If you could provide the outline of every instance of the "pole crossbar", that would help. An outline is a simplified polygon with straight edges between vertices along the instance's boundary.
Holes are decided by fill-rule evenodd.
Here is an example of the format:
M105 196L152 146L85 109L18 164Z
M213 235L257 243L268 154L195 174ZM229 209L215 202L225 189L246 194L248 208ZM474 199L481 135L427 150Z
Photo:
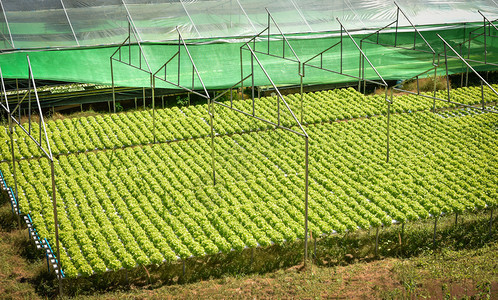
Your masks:
M242 50L249 50L251 53L251 70L253 71L254 64L252 59L257 58L254 53L257 53L294 62L298 64L298 76L300 76L300 103L301 101L300 110L300 124L304 123L304 114L303 101L304 103L303 86L304 70L302 62L287 38L270 12L268 8L265 8L267 15L267 27L247 41L247 42L239 48ZM272 40L279 41L274 36L280 37L282 41L281 55L272 53L274 48L270 42ZM262 39L266 39L267 44L266 51L263 51L256 49L256 40L262 36L266 31L266 36ZM271 29L272 24L278 29L278 34L272 36ZM254 84L252 84L252 92L253 108L254 106ZM286 57L286 47L289 49L292 55ZM241 62L242 60L242 52L241 54ZM254 75L253 77L252 76L254 82ZM253 46L251 47L251 42ZM260 64L258 60L258 64ZM242 71L242 64L241 69Z
M467 45L467 62L473 62L481 64L494 66L498 66L498 64L488 61L488 40L491 39L497 38L498 36L491 33L491 29L494 29L493 33L498 34L498 27L492 23L498 21L498 19L494 20L489 20L482 12L478 10L478 12L483 18L483 24L480 26L472 30L468 34L468 39L464 35L464 39L461 43L457 44L460 50L459 55L463 57L464 55L463 51L465 47L463 46ZM484 47L483 51L484 55L484 61L472 59L470 57L471 47L472 43L471 42L481 36L483 37L482 46ZM469 68L466 68L466 85L468 85L468 80ZM462 86L463 84L463 73L462 75ZM482 32L478 33L482 28ZM456 57L454 56L448 56L449 57Z
M396 20L368 35L360 40L360 46L364 42L366 43L375 44L387 47L399 48L407 50L411 50L416 51L428 53L433 55L433 64L435 63L436 53L432 46L428 42L425 38L400 7L395 1L396 11ZM397 42L398 40L399 19L400 13L404 18L410 25L410 26L414 31L414 36L413 47L407 48L408 47L399 46ZM379 34L386 29L391 27L395 23L395 40L393 45L389 44L385 44L379 43ZM421 38L425 46L430 50L417 49L416 43L417 37ZM378 36L377 37L375 42L368 39L374 35Z
M183 37L180 32L178 27L175 28L178 34L178 49L156 72L152 74L154 80L157 79L170 84L187 91L193 93L206 99L210 99L209 94L197 68ZM192 66L192 78L191 87L189 88L184 85L180 84L180 75L181 57L181 52L182 46L186 53ZM168 79L168 75L167 68L168 64L172 62L177 57L178 68L178 72L176 74L176 83ZM196 92L195 87L194 76L196 76L202 87L203 93ZM161 72L163 73L164 77L157 75Z

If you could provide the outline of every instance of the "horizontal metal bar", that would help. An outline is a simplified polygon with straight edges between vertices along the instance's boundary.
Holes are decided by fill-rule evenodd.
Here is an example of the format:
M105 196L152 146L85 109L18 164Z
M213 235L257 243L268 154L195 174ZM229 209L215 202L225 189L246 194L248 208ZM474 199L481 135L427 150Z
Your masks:
M214 96L213 100L214 102L217 98L218 99L231 90L236 87L243 82L252 76L252 74L249 74L244 78L224 91L223 93L219 94L215 97Z
M179 53L179 51L177 51L172 57L157 70L157 71L152 75L156 77L156 74L160 72L166 65L167 67L167 64L173 60Z
M140 70L149 74L149 75L152 74L151 72L131 64L125 62L118 59L112 58L111 56L111 59L118 62L134 68L138 70Z
M277 127L278 128L286 130L296 134L303 137L307 137L307 135L289 128L277 124L271 121L255 116L254 116L251 114L238 109L234 108L222 103L217 101L213 101L214 103L222 106L227 108L238 112L256 119L267 123Z
M295 60L291 58L284 57L272 54L271 54L264 52L256 50L253 51L256 53L257 53L270 56L278 58L283 59L294 62L300 63L300 61L296 60ZM249 49L244 49L243 47L243 50L249 51Z
M311 58L304 62L303 64L305 64L319 56L323 54L334 47L341 43L342 42L337 42L337 43L324 50Z
M293 48L288 41L286 37L280 28L277 23L273 18L273 17L269 11L268 8L265 8L269 16L280 33L280 34L285 41L285 42L289 47L295 57L300 64L300 60L299 58L295 52ZM268 23L268 27L269 29L269 25ZM271 33L270 31L269 33Z
M18 124L21 129L33 140L40 150L42 150L45 155L46 155L48 159L52 161L53 160L52 158L40 144L21 124L19 121L12 116L11 115L11 119L17 124ZM41 131L41 128L40 129Z
M120 44L113 54L112 53L111 58L123 47L130 38L131 37L127 37L124 41L124 42Z
M308 135L304 129L302 125L296 117L292 110L278 89L258 58L249 45L248 47L250 50L252 55L271 84L274 88L278 96L282 101L287 108L287 109L290 113L306 137L308 137Z
M437 53L434 50L424 37L417 29L406 15L402 9L400 8L396 2L394 2L398 9L409 23L415 31L423 40L426 44L431 50L434 55Z
M481 75L463 58L445 41L439 34L436 35L442 40L445 45L449 47L449 49L453 51L461 61L465 63L465 65L475 73L477 77L491 89L494 93L498 95L498 93L487 81L483 79Z
M382 83L374 81L375 80L364 79L360 77L343 73L342 73L332 70L325 68L318 67L313 65L307 65L307 66L322 70L345 76L356 79L368 82L379 85L385 87L389 86L385 83ZM306 65L305 63L304 65Z
M204 94L202 94L191 89L177 84L164 79L156 76L154 76L154 78L170 84L185 90L189 92L193 93L206 99L207 99L211 98L209 97Z
M387 28L393 24L397 22L395 21L392 22L385 26L368 35L362 39L360 40L362 41L366 40L368 38L373 35L377 33L381 33L379 32Z
M383 78L379 73L375 67L373 65L369 59L363 51L358 45L354 39L348 31L343 25L337 17L336 19L339 23L341 26L341 30L344 29L344 30L348 36L360 52L361 54L375 72L380 79L381 79L383 83L387 86L387 84Z

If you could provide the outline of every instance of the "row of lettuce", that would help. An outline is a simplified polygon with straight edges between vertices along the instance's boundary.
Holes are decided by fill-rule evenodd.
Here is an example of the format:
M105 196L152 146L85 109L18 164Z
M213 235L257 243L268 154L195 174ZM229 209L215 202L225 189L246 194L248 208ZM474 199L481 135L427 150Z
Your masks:
M210 132L207 104L187 107L160 109L156 110L156 123L153 119L151 110L52 120L47 121L47 132L52 151L55 155L92 151L98 149L111 149L137 145L144 145L154 142L154 133L157 142L171 141L208 136ZM387 105L382 95L364 95L351 88L346 88L305 94L301 112L300 94L285 96L299 121L303 113L303 123L310 124L340 120L374 116L387 114ZM215 107L215 129L217 134L238 133L271 128L271 125L254 120L220 106ZM432 100L414 95L401 95L394 98L393 112L412 112L432 108ZM14 134L16 159L38 157L43 154L24 132L17 128ZM256 99L255 114L273 122L278 123L277 100L271 97ZM451 93L451 100L467 104L475 104L481 101L480 88L476 87L453 89ZM7 128L0 130L0 160L11 160L10 140ZM281 102L280 121L285 126L295 125L295 121ZM240 100L233 103L233 107L252 114L252 100ZM497 97L489 88L485 88L485 102L497 102ZM39 125L34 121L31 130L34 136L39 136ZM437 101L437 107L454 107L454 104ZM437 96L444 99L448 97L445 91L438 91Z
M60 259L66 276L72 277L174 260L285 242L304 237L304 146L302 138L292 133L269 130L215 138L215 165L217 184L212 186L210 139L205 138L58 156L55 167L61 243L63 248ZM309 227L313 235L340 233L406 221L449 213L494 207L497 203L497 116L490 114L444 118L426 111L392 116L390 161L386 164L386 118L382 116L346 122L320 123L306 127L310 137L310 176ZM18 177L19 199L22 210L30 213L40 236L54 242L54 226L51 197L50 166L46 159L19 160ZM0 166L9 185L13 186L10 163L4 161ZM236 121L224 117L224 122L235 127ZM339 90L334 93L353 93L349 90Z

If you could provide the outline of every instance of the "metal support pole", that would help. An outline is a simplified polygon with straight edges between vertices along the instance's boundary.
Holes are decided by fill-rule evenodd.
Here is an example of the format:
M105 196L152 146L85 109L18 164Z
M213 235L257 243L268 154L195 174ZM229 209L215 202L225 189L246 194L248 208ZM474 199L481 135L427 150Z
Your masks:
M455 227L458 223L458 213L455 213Z
M143 108L145 111L146 94L145 87L143 87Z
M243 59L242 48L239 49L240 53L240 59L241 75L241 82L240 80L241 86L241 93L242 99L240 100L244 100L244 85L243 78L244 80L243 71Z
M435 96L436 98L437 81L437 65L434 70L434 84L433 97L434 97L433 102L433 106L432 110L434 114L435 113L436 107L436 101ZM439 58L438 59L439 61Z
M376 233L375 248L375 257L379 256L378 255L378 248L379 232L379 227L376 228Z
M471 33L469 33L468 49L467 52L467 59L470 59L470 55L471 39ZM468 87L469 75L469 68L467 65L466 72L466 85L464 86Z
M19 203L18 194L17 177L16 172L16 161L14 151L13 127L12 121L12 117L9 112L8 118L9 120L9 132L11 143L12 164L14 181L14 195L18 203ZM19 211L19 205L17 204L18 214L17 212L18 226L20 230L21 228L21 223Z
M61 267L60 254L60 250L58 222L56 196L55 176L54 163L53 158L50 158L51 169L52 191L52 198L54 217L55 232L56 242L57 260L59 272L58 271L59 287L59 294L62 298L63 292Z
M110 59L111 75L112 93L113 101L114 113L116 113L116 108L115 101L116 103L115 91L114 78L113 71L113 67L112 56Z
M481 90L482 106L483 111L485 108L484 93L483 82L482 80L480 81L481 85Z
M448 68L447 52L447 48L445 43L444 48L445 61L446 77L447 87L448 103L450 100L450 88Z
M438 216L435 216L434 230L433 235L433 248L435 251L436 247L436 238L437 222Z
M156 143L156 129L155 110L155 80L153 75L151 72L150 76L151 80L152 94L152 109L153 127L153 143Z
M251 52L251 71L252 77L251 75L252 83L252 87L251 85L252 93L252 115L255 116L255 109L254 86L254 58Z
M135 109L138 109L137 102L137 98L136 96L134 100L135 104Z
M365 73L365 58L361 53L360 51L361 59L362 59L361 68L362 73L363 87L363 93L365 96L366 92L366 88Z
M303 107L304 98L303 91L303 75L300 75L300 95L301 105L300 110L301 108L301 114L300 123L303 124L303 118L304 114Z
M28 68L28 75L29 73L28 80L28 131L31 136L31 71L30 73Z
M419 79L419 78L420 77L416 76L417 84L417 94L420 95Z
M361 82L362 84L361 75L361 68L362 58L361 53L360 51L359 58L359 64L358 73L359 71L358 78L358 92L361 93Z
M390 131L389 133L390 127L390 108L391 104L392 103L388 102L388 107L387 120L387 124L386 141L386 147L387 145L386 154L386 163L390 162L389 161L390 148Z
M340 72L342 75L343 69L343 40L342 27L341 25L340 42ZM322 61L323 54L322 56L321 54L321 61ZM323 67L321 62L321 69Z
M395 35L394 47L398 46L397 45L397 36L398 30L399 14L400 9L398 6L396 17Z
M308 174L309 165L308 156L309 139L306 135L305 140L305 237L304 262L304 267L306 267L308 255L308 179L309 181Z
M215 168L215 156L214 137L214 100L210 99L208 99L210 120L211 134L211 139L212 159L212 169L213 181L213 185L217 184L216 183Z

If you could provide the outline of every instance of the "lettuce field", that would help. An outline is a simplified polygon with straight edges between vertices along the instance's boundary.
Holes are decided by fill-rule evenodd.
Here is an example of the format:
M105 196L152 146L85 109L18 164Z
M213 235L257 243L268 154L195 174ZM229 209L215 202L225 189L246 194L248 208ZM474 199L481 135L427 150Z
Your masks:
M153 138L151 111L140 111L47 121L47 128L52 151L56 156L55 168L62 269L67 277L87 276L97 273L188 258L289 242L304 238L304 146L300 137L219 106L215 113L215 165L217 183L213 186L207 105L160 109L156 111L156 144ZM436 103L439 112L431 113L432 101L415 95L397 95L392 106L390 160L386 163L386 121L387 105L380 95L365 96L349 88L305 94L303 120L310 139L309 228L314 236L325 235L407 222L452 213L460 213L497 206L498 202L498 154L496 143L498 136L498 115L471 109L462 109L443 102ZM21 211L29 214L40 237L55 241L55 229L51 198L50 164L31 140L17 128L15 135L19 202ZM9 186L14 187L8 127L0 131L0 167ZM472 104L480 103L480 88L452 89L452 100ZM275 98L256 99L258 115L273 121L276 117ZM290 95L285 97L299 119L300 95ZM248 112L253 103L248 100L235 100L233 106ZM282 125L293 126L290 116L282 115ZM485 99L488 103L497 103L490 92ZM35 135L40 130L35 123L32 129Z

